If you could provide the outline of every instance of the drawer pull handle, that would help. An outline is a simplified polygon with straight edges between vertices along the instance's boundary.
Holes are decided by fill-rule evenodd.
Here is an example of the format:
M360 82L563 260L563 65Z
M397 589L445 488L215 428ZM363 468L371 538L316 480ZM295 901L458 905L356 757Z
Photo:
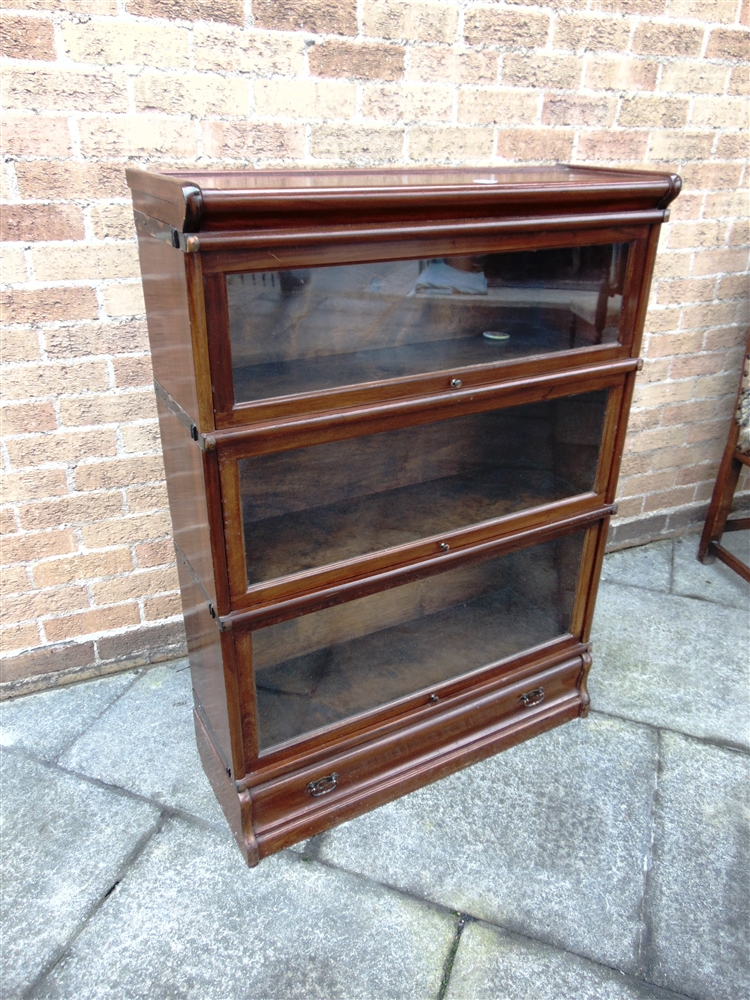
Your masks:
M308 782L307 789L312 797L319 797L332 791L337 787L338 774L336 772L315 781Z
M544 689L540 687L529 692L522 694L519 699L525 708L528 708L540 704L544 699Z
M462 380L459 378L453 378L450 383L450 386L455 389L461 388L463 384Z

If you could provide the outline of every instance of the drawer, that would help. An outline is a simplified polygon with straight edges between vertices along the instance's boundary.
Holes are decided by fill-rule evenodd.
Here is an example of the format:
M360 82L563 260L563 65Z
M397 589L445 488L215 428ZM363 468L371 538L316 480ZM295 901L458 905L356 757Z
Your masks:
M296 827L311 820L318 814L337 812L338 822L360 812L362 800L379 804L405 792L410 775L420 777L414 786L425 783L425 771L433 771L431 781L487 754L481 752L484 745L499 750L498 743L507 734L507 746L519 741L539 731L537 724L568 709L566 718L579 714L589 702L581 683L585 672L583 656L578 655L549 668L515 681L500 683L494 689L473 697L459 696L436 707L433 712L377 740L359 746L279 778L251 788L253 823L258 838L281 835L283 827Z

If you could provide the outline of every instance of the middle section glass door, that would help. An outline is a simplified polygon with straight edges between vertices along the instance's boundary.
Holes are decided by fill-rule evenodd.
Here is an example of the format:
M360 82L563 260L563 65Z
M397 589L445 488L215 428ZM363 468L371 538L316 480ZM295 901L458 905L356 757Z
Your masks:
M594 490L609 390L602 389L568 397L468 415L435 422L240 459L238 467L248 586L253 585L447 533Z

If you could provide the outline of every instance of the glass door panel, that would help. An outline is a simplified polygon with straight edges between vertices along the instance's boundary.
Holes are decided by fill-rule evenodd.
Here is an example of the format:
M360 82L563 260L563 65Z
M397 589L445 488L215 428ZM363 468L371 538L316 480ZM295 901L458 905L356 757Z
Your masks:
M228 274L226 278L235 397L238 403L525 357L617 341L628 249L627 243L583 247L322 267L299 270Z
M248 583L254 584L415 541L591 491L594 486L608 393L606 389L579 395L503 409L240 460L239 465Z
M251 635L261 750L447 681L569 633L585 531L580 531L515 552L459 567L392 589L258 630Z

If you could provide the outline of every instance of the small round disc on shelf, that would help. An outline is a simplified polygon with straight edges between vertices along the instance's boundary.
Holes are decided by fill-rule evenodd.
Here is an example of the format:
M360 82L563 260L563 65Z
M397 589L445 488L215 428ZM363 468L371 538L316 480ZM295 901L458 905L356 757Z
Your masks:
M492 341L505 341L510 339L510 334L499 331L491 330L487 330L482 333L483 338Z

